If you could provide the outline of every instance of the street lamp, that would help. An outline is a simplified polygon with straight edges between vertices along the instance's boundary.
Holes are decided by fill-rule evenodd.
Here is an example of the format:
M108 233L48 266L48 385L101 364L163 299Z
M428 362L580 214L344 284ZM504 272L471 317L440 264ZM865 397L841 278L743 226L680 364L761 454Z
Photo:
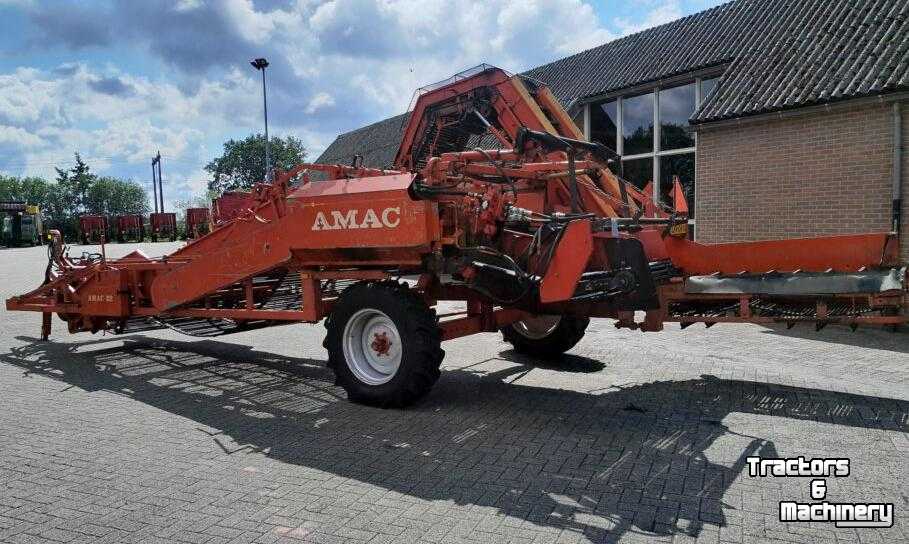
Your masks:
M265 153L266 175L266 182L272 182L272 172L270 156L270 145L268 133L267 101L266 86L266 79L265 70L269 63L265 58L257 58L250 62L251 65L262 73L263 93L264 120L265 122Z

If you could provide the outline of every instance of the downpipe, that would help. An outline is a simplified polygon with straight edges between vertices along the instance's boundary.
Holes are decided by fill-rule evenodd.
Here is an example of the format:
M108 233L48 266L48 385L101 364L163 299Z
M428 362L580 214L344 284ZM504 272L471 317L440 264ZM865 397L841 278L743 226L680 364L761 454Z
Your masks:
M902 147L903 143L901 103L897 101L892 105L893 127L893 153L892 176L892 222L891 229L893 233L899 235L901 231L902 182Z

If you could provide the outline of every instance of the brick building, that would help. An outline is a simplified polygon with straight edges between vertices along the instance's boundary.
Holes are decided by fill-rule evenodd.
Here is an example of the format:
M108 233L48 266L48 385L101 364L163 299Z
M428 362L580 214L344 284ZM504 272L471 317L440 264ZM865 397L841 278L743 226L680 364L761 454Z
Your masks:
M900 106L909 96L909 4L905 0L738 0L603 45L530 70L523 74L548 84L588 137L614 148L622 156L623 176L637 186L653 180L665 191L674 175L680 176L692 203L695 239L703 243L891 230L899 209L909 219L909 188L904 180L909 160L902 128L909 119L909 106ZM393 162L407 113L338 136L317 161L348 163L354 154L361 154L368 166L384 167ZM902 228L903 256L909 256L909 229Z

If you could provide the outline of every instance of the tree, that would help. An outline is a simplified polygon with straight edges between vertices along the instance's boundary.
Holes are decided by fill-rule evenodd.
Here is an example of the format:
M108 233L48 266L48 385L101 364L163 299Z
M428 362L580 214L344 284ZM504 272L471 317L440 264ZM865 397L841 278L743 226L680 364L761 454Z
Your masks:
M43 178L31 176L19 179L21 199L25 201L29 204L35 204L41 207L47 200L50 189L50 184Z
M75 164L70 170L64 170L58 167L55 168L57 175L56 182L66 201L68 215L76 216L84 212L88 189L95 180L97 176L90 172L90 168L81 158L80 153L75 153Z
M213 177L208 184L209 191L219 195L225 191L247 189L265 180L266 176L265 157L265 137L257 133L239 141L232 139L224 143L223 155L212 160L205 168ZM301 141L291 136L285 138L275 137L270 138L270 151L273 168L280 170L287 170L304 161L307 153Z
M8 176L0 176L0 201L11 201L20 200L21 188L19 178Z
M78 229L78 217L84 213L88 190L97 178L95 174L91 173L90 168L81 158L80 153L75 153L75 164L71 169L67 170L55 167L57 174L55 188L49 199L50 223L62 231L68 236L74 236Z
M45 202L41 205L45 228L55 228L60 230L68 236L73 236L75 233L76 224L69 212L70 207L63 187L56 183L51 183L49 188Z
M87 190L85 198L85 212L92 214L110 215L131 214L144 214L148 212L147 194L144 188L136 182L105 176L95 178Z
M29 204L35 204L40 206L46 201L49 189L49 185L47 181L42 178L34 177L27 177L23 178L0 175L0 200L13 201L24 201Z

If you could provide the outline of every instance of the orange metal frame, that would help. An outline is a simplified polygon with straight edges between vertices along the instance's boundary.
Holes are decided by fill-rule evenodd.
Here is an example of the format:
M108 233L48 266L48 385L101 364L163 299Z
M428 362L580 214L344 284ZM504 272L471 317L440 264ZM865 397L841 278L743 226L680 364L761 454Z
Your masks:
M325 286L340 280L380 280L409 275L420 276L415 288L431 305L440 300L466 300L467 311L441 320L444 339L498 329L533 313L565 313L616 318L619 326L659 331L665 321L717 323L727 321L762 322L781 319L752 313L753 298L686 294L685 278L698 275L809 271L857 272L866 268L898 266L895 236L879 233L811 239L704 245L686 240L683 229L688 206L676 181L674 208L655 207L651 193L626 184L611 173L603 159L568 148L552 148L537 140L527 140L516 150L519 132L526 129L577 141L583 136L547 88L493 68L419 96L395 159L395 171L350 166L303 164L277 175L273 184L257 184L250 193L233 199L232 219L221 221L218 201L211 231L164 258L152 259L137 251L123 258L86 262L69 260L58 246L44 284L33 292L7 300L7 309L43 312L43 332L49 332L51 313L64 317L72 330L101 330L136 316L223 318L239 321L314 322L328 315L338 294ZM535 303L501 304L464 285L441 285L440 275L454 271L468 282L477 269L450 256L491 242L514 258L540 246L534 235L510 228L507 218L514 216L532 229L542 227L541 217L561 216L568 217L548 256L528 256L529 269L547 266L538 272L539 289ZM644 322L635 322L634 313L605 302L575 302L571 299L584 274L620 268L623 263L611 262L604 245L615 238L639 241L648 261L672 263L674 277L656 287L660 308L647 310ZM434 108L444 107L455 117L472 114L472 100L480 95L494 114L488 129L502 145L502 150L446 152L424 158L414 155L426 135L440 135ZM257 304L291 275L298 279L299 306L274 309ZM817 300L816 321L892 324L903 322L903 316L869 315L828 316L824 300ZM686 317L669 313L672 304L711 304L720 301L736 307L726 315ZM851 303L867 308L902 309L904 292L847 297ZM620 221L633 222L636 228L619 230ZM310 179L319 170L328 181Z

